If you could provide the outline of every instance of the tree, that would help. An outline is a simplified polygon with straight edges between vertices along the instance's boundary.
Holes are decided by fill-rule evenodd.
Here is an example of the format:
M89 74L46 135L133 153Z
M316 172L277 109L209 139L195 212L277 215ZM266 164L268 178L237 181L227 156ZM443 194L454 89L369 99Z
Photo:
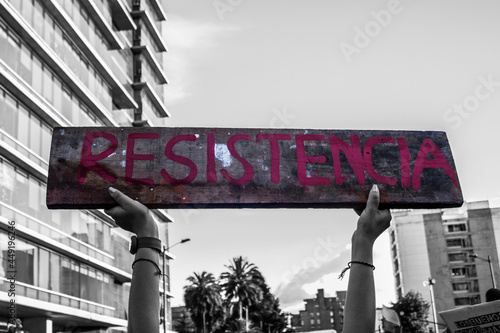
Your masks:
M191 317L198 331L205 333L208 326L210 332L214 330L223 321L224 313L222 306L221 288L220 287L212 273L208 273L204 271L200 274L196 273L192 276L188 277L187 280L190 284L184 287L184 300L186 307L191 312Z
M264 282L264 278L258 268L254 264L249 262L246 258L240 256L232 259L230 265L224 266L230 271L221 273L220 278L222 282L221 286L224 292L227 301L231 304L237 303L239 307L239 318L242 319L242 310L243 306L248 307L259 302L261 300L263 291L261 287Z
M393 308L400 317L401 327L401 331L407 333L422 333L427 332L426 328L429 308L430 307L429 303L424 300L419 292L411 290L406 295L399 299L397 303L392 303Z
M286 321L285 316L280 309L279 300L271 293L267 284L264 280L260 287L264 293L260 302L251 306L250 309L250 319L256 323L257 323L261 330L266 333L271 332L281 332L286 326Z

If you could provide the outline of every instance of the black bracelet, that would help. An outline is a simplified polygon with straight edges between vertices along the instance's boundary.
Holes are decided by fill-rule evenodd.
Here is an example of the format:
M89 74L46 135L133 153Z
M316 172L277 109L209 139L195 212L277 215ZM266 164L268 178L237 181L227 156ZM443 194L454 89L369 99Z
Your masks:
M136 262L141 261L146 261L150 262L156 267L157 271L158 272L154 274L157 275L162 275L162 274L161 270L156 262L150 259L146 258L136 258L132 264L132 269L134 269L134 266Z
M338 278L338 279L342 280L342 279L344 276L345 272L351 268L351 264L359 264L370 267L374 270L375 270L375 266L371 264L365 262L359 261L350 261L347 265L347 267L343 269L341 273Z

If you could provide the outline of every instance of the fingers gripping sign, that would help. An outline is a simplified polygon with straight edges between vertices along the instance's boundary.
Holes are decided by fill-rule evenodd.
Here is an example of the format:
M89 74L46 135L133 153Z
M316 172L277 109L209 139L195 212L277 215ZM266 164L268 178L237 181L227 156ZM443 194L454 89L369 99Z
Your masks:
M111 187L108 189L110 196L116 201L118 205L112 208L105 210L105 213L111 216L120 227L135 234L139 237L158 237L158 228L147 207L137 201L132 199L118 190Z
M391 219L391 215L388 209L379 210L378 207L380 200L380 192L378 186L374 184L369 194L365 209L361 210L357 209L355 210L359 217L355 234L353 235L353 239L359 237L366 239L373 243L377 238L381 234L389 227Z

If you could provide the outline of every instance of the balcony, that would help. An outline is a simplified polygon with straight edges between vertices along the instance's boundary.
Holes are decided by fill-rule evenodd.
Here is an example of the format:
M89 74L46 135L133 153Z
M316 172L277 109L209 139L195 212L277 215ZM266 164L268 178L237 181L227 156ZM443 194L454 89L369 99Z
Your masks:
M49 66L72 91L82 101L108 126L117 126L117 124L112 118L108 111L82 83L80 80L68 67L46 44L34 30L25 21L10 4L4 0L0 0L0 14L9 25L19 35L23 36L23 41L40 56L45 63Z
M136 54L140 54L144 56L144 59L148 62L149 66L155 73L158 80L159 84L168 84L169 82L163 70L160 61L163 61L157 58L157 53L151 50L149 46L142 45L140 46L133 46L132 51Z
M112 20L116 27L120 30L136 30L137 27L130 16L131 9L127 7L129 6L121 0L110 0L112 16Z
M0 227L5 228L8 222L7 220L16 221L16 232L23 236L25 239L33 241L68 257L97 268L105 272L114 276L116 280L123 282L127 282L131 281L131 274L119 268L131 270L132 256L124 256L118 260L113 256L59 230L15 208L10 206L3 202L0 202L0 221Z
M50 125L54 127L57 126L70 126L71 124L67 119L59 115L57 111L29 85L16 73L0 59L0 83L32 110L41 118Z
M133 83L132 85L134 89L138 91L141 90L145 91L150 98L151 101L153 105L158 112L160 117L170 117L170 114L166 107L155 91L148 82L140 82L138 83Z
M112 63L111 54L108 50L102 50L99 52L93 48L91 44L78 30L74 25L69 17L57 2L51 1L47 1L45 4L57 21L64 29L66 33L70 36L72 40L85 55L92 65L112 88L113 102L120 108L134 108L138 106L122 84L127 81L123 77L119 79L109 67ZM93 3L85 1L82 4L92 16L97 25L101 31L109 33L104 35L108 41L113 40L110 44L111 49L123 49L124 46L119 37L115 34L98 9ZM100 58L105 57L106 59Z
M168 50L159 31L156 26L153 20L147 11L142 10L140 11L134 11L131 13L133 17L137 19L140 18L143 23L150 33L151 37L155 44L156 48L160 52L164 52L168 51Z

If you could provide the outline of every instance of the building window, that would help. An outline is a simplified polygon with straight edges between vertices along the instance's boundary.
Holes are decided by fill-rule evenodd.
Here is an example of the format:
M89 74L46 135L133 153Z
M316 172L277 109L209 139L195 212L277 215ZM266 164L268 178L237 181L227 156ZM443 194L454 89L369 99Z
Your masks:
M395 272L398 272L399 270L399 262L397 259L393 261L394 269Z
M18 238L16 241L16 263L17 277L18 281L34 286L102 304L113 305L113 297L104 297L105 290L113 290L113 278L109 275L49 250ZM7 257L7 235L5 231L0 231L0 257L1 261L0 274L1 277L6 277L6 272L9 271ZM65 305L70 305L68 304L59 303Z
M467 231L467 224L465 223L457 223L455 224L450 224L444 225L445 231L445 233L465 232Z
M461 252L459 253L449 253L448 256L448 260L451 262L464 262L466 257L466 254Z
M318 318L316 321L317 325L320 325L321 324L321 320Z
M63 101L62 99L64 86L59 78L40 60L36 54L29 49L26 45L22 43L14 32L0 20L0 59L7 60L7 64L16 72L30 85L50 103L56 108L62 105ZM68 50L68 54L73 55L73 58L65 59L64 55L60 55L63 60L81 79L86 77L90 73L94 73L94 80L96 74L92 71L90 67L86 67L78 72L74 69L81 67L83 60L76 58L70 44L65 46ZM111 90L99 77L99 83L92 92L101 102L103 106L110 108L112 104L111 97ZM79 123L74 121L68 113L68 109L62 108L56 110L69 119L75 125L103 125L100 119L92 124ZM32 68L30 69L23 65L22 61L26 62L28 58L32 59ZM26 54L22 57L19 55L22 51ZM72 99L77 99L74 95ZM74 57L75 61L71 61Z
M447 247L449 248L458 247L462 248L467 247L471 247L471 244L470 237L462 237L460 238L451 238L446 240Z
M461 282L459 283L453 283L453 290L456 291L461 292L459 291L464 291L464 292L469 290L469 283L467 282Z
M473 280L475 281L460 282L454 283L452 284L453 290L453 291L458 292L479 292L479 285L477 280Z
M469 305L479 304L481 301L480 302L480 297L479 295L475 295L477 296L465 297L455 298L454 301L456 306L460 306Z
M314 319L310 319L310 322L311 326L314 326L314 322L315 324Z
M391 249L392 253L392 257L395 258L397 258L398 255L397 248L396 244L394 244Z
M477 275L476 270L474 266L468 266L464 267L459 267L453 268L451 269L451 273L452 277L456 278L459 277L476 277Z

